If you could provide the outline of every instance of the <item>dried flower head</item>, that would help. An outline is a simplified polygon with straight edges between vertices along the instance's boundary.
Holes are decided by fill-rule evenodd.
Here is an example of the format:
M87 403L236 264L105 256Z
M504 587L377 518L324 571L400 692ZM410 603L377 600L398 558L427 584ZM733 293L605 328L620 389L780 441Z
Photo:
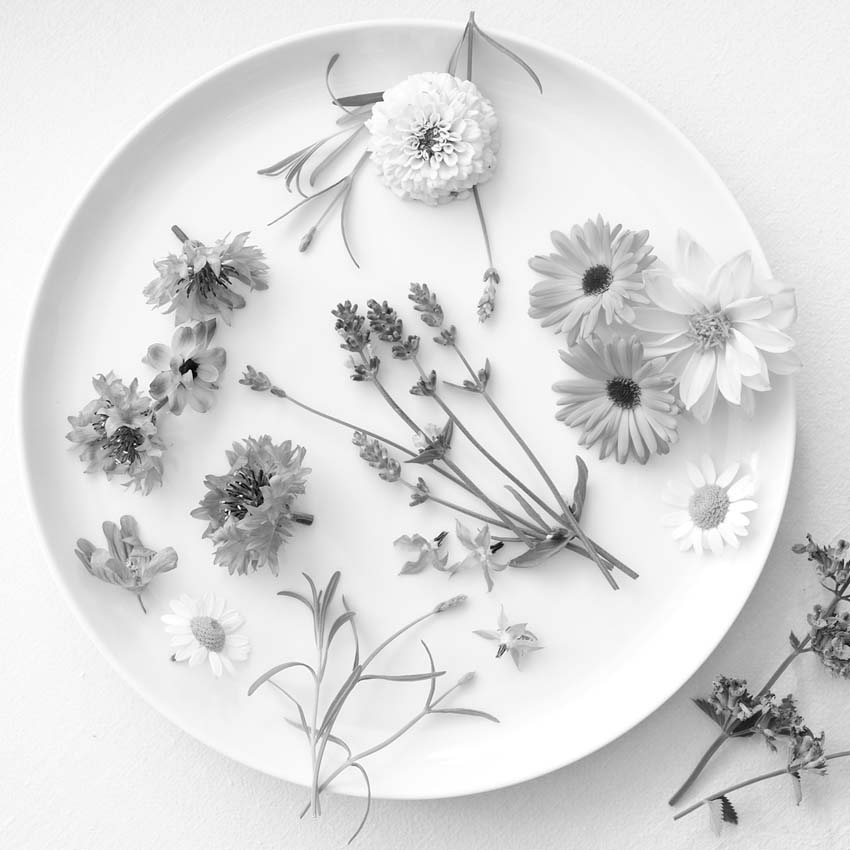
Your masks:
M587 338L600 326L611 326L616 322L631 325L635 317L634 306L649 303L644 293L643 271L652 267L656 259L648 242L649 232L625 230L618 224L613 227L600 216L595 221L590 219L582 226L574 225L569 236L554 230L550 236L556 252L531 258L528 265L545 278L533 286L530 292L530 317L541 320L541 325L566 334L568 346Z
M258 438L248 437L242 442L235 442L231 451L225 452L231 469L223 476L208 475L204 482L208 491L198 507L191 512L192 517L208 521L208 525L203 535L211 539L215 548L215 563L227 568L230 573L244 574L268 566L275 576L279 571L279 549L292 534L295 523L312 524L312 515L297 513L294 509L297 498L305 492L306 479L310 469L303 466L305 449L288 441L276 445L267 434Z
M811 535L807 534L807 542L793 545L791 550L798 554L806 554L809 561L814 562L817 573L823 581L830 581L836 589L850 580L850 543L841 537L837 538L834 543L826 545L816 544Z
M110 521L104 522L102 526L108 549L95 547L90 541L80 538L75 553L88 572L100 580L117 585L136 594L142 610L146 611L140 595L156 575L175 569L179 558L171 546L158 551L146 547L140 539L137 521L130 515L121 516L119 526Z
M415 304L414 309L419 313L421 321L429 327L435 328L442 327L444 320L444 314L443 309L439 303L436 294L432 293L426 284L411 283L408 298Z
M827 764L824 747L825 736L823 732L816 737L809 729L792 734L789 744L788 762L790 771L807 770L823 775L827 772Z
M82 447L80 458L86 465L86 472L102 470L110 480L114 475L123 475L129 479L126 484L147 495L155 485L162 483L162 455L166 447L157 430L157 420L150 397L138 393L138 380L134 379L128 388L113 372L93 378L93 385L98 397L88 403L78 415L67 417L73 429L66 435L68 440Z
M527 623L510 624L503 606L501 606L498 621L498 630L474 630L474 634L486 639L499 642L495 658L499 658L506 652L510 654L517 668L520 669L520 663L526 655L544 648L539 644L538 637L527 628Z
M721 676L716 677L712 686L712 693L708 699L708 703L715 713L717 721L725 730L731 726L748 720L757 714L761 714L770 703L772 696L768 694L766 702L756 697L748 690L746 680Z
M642 345L636 338L615 340L607 344L596 337L579 342L568 351L560 351L561 360L579 373L580 377L556 382L552 389L560 395L556 417L568 426L581 428L580 445L589 447L600 443L600 459L613 454L618 462L625 463L630 456L645 464L653 453L666 454L678 438L678 407L672 391L676 379L667 373L663 358L646 359Z
M247 301L233 288L237 280L252 290L264 290L268 288L267 277L268 267L261 249L246 244L249 233L239 233L231 242L225 237L208 246L197 240L189 239L178 229L179 236L184 240L181 254L170 254L165 258L154 263L159 275L145 287L144 293L149 305L166 308L165 313L174 312L176 325L219 317L227 324L231 323L233 311L244 307Z
M384 92L383 99L374 105L371 116L365 125L370 133L369 149L383 183L401 198L418 200L430 205L442 204L458 198L466 198L473 187L488 180L493 175L500 140L498 122L493 106L473 82L444 73L425 72L411 76Z
M850 612L830 613L820 605L815 605L812 613L808 615L812 650L816 653L825 667L837 675L850 678Z
M772 750L777 750L777 738L791 738L810 731L805 724L804 719L798 710L795 699L789 694L777 704L770 695L771 699L770 706L765 712L764 721L761 725L761 729L766 741Z
M207 661L213 674L217 679L225 671L234 673L233 661L246 661L251 649L250 641L236 631L244 624L244 619L237 611L227 608L226 602L217 600L213 594L209 593L199 600L185 594L170 603L172 613L161 616L167 633L171 635L171 647L175 650L171 660L178 662L188 662L189 666L195 666Z
M455 596L436 605L433 610L434 613L442 613L446 611L465 604L468 599L467 595L461 594Z
M401 466L397 459L391 456L385 446L376 439L370 439L364 432L354 431L352 438L353 445L360 447L359 455L371 467L378 471L378 475L382 480L392 483L398 481L401 475Z
M221 347L209 348L216 329L216 321L212 319L192 326L181 326L175 330L170 347L163 344L154 344L149 347L143 362L161 371L150 384L151 396L171 413L180 415L187 404L195 410L202 413L207 412L215 402L218 383L226 364L226 351Z

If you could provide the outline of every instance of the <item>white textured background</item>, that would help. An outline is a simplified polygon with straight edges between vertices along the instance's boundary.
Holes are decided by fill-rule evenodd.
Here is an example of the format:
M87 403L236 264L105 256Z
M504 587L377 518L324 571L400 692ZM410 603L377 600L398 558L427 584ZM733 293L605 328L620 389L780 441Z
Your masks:
M420 803L378 802L359 846L373 850L532 850L602 848L830 848L850 848L850 763L835 762L829 777L809 780L803 805L795 809L783 780L746 790L735 797L742 824L715 840L700 814L674 825L665 800L713 734L688 697L706 691L715 672L746 676L757 687L785 651L788 628L803 630L805 612L818 591L811 569L788 548L808 530L825 537L848 520L850 446L848 329L850 325L850 108L850 5L821 0L674 2L667 0L482 2L476 5L483 25L517 32L570 52L624 81L673 120L713 163L748 215L777 276L797 286L802 316L796 333L806 368L798 383L799 443L791 494L770 564L740 619L707 664L664 707L619 741L577 764L525 785L477 797ZM122 138L165 98L221 62L271 40L334 22L392 16L464 19L468 6L447 0L311 0L214 0L81 2L77 0L0 0L0 219L3 243L1 384L7 412L0 423L4 460L0 617L0 848L99 850L143 848L328 848L340 846L363 803L336 797L320 825L296 820L304 791L248 770L202 747L152 711L106 664L67 609L46 570L18 489L12 405L24 317L52 238L94 171ZM826 729L831 748L850 747L850 683L832 680L807 656L780 681L779 693L794 690L812 727ZM703 793L776 764L760 742L729 744L705 775Z

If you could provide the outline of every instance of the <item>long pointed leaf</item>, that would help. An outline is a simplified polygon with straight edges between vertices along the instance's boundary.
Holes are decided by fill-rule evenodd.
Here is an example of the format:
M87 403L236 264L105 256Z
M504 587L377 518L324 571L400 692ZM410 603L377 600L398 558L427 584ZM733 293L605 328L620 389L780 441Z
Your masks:
M451 714L479 717L497 723L501 722L495 716L483 711L465 708L448 708L438 709L432 709L430 713Z
M474 30L479 35L490 45L507 56L523 68L533 80L538 88L540 93L543 94L543 89L542 84L538 76L530 66L523 59L506 47L489 36L477 26L479 25L473 23Z
M365 681L370 679L400 682L410 682L431 680L445 675L446 671L435 671L426 673L395 675L369 674L361 676L360 681Z
M521 506L532 519L544 528L548 527L545 521L542 517L516 489L510 485L505 485L506 489L510 492Z
M364 768L357 762L352 762L350 767L358 769L363 777L367 791L367 797L366 808L362 819L358 827L352 836L348 840L347 844L351 844L355 840L362 830L368 818L370 811L372 798L370 781Z
M297 600L303 604L312 612L314 610L310 601L304 596L296 591L284 590L277 593L278 596L282 596L292 598Z
M382 100L385 92L379 91L340 97L336 101L336 105L346 107L350 106L359 107L372 105Z
M569 540L563 538L545 539L521 555L515 558L510 561L510 566L520 568L528 568L537 566L543 563L565 548Z
M274 676L283 671L290 668L299 667L307 669L316 680L316 674L313 668L308 664L301 662L294 661L278 665L263 674L249 687L248 694L250 696L263 684Z
M576 462L578 470L578 475L574 491L572 511L577 522L580 521L586 499L586 492L588 476L588 469L581 457L576 456Z

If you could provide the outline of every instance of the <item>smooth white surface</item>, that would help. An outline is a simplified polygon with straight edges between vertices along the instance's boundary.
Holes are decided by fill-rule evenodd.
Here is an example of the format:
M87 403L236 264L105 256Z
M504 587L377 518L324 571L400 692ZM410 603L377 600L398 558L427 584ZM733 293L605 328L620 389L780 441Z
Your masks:
M836 200L846 196L850 174L841 160L849 138L846 116L833 110L848 79L842 48L849 24L811 8L754 6L744 13L720 4L697 15L653 3L623 8L585 5L567 13L541 3L536 17L487 4L481 18L564 47L628 82L674 120L714 162L753 222L775 272L799 287L802 315L798 333L807 369L799 383L800 443L795 482L773 562L738 624L712 660L674 699L631 734L589 760L520 788L448 803L378 804L366 846L514 847L607 846L715 846L699 818L672 826L663 800L711 734L687 702L719 669L760 678L780 651L789 626L798 626L816 586L806 566L787 554L788 545L808 528L825 533L841 522L848 489L843 471L847 373L840 341L822 332L842 321L845 266L837 233L846 227ZM31 526L16 506L14 479L7 485L6 546L9 577L3 587L4 674L7 684L3 726L1 838L11 847L89 847L170 845L327 847L344 834L358 804L340 799L320 828L292 820L301 792L214 755L160 719L116 679L65 610L31 544ZM104 9L66 5L36 17L22 8L3 27L6 90L2 178L7 242L21 272L6 285L9 358L3 375L12 375L20 305L26 302L44 242L58 225L75 195L115 142L165 95L224 58L280 35L324 23L397 11L367 3L355 9L256 7L240 28L222 6L125 9L112 21ZM761 787L738 799L744 825L726 844L813 847L843 835L841 808L847 768L836 765L830 780L814 782L800 811L787 805L787 789ZM797 691L812 725L828 728L835 746L847 746L840 709L846 702L846 684L830 681L807 658L782 684ZM759 746L745 743L726 751L708 775L707 788L771 761ZM465 10L450 3L402 10L458 18Z
M765 266L751 230L720 180L679 134L643 103L591 69L535 44L513 44L546 81L542 98L492 51L479 51L476 70L501 114L504 157L494 184L482 193L503 279L496 316L482 328L475 315L483 256L473 202L439 209L399 202L366 171L353 196L349 223L362 268L355 268L330 232L307 257L295 251L307 215L272 229L262 226L286 203L279 182L256 177L255 163L281 157L279 138L296 148L323 134L333 118L321 82L325 56L342 55L334 80L339 91L369 90L421 67L440 67L460 35L455 25L390 23L331 28L271 46L217 72L166 107L106 166L62 235L39 296L24 366L23 439L34 504L58 579L93 635L140 693L181 728L241 763L307 786L311 777L301 734L279 718L292 708L269 687L248 700L248 684L273 664L315 656L303 611L274 595L279 588L303 588L302 569L322 585L339 568L365 650L450 595L468 594L466 606L415 630L376 663L376 672L421 671L425 659L417 638L427 641L448 683L472 669L479 676L447 705L485 707L499 716L499 725L455 717L433 718L368 763L372 793L376 797L420 799L476 793L534 778L591 753L635 725L668 698L712 652L740 611L765 563L784 505L794 453L793 390L786 379L760 397L754 418L720 405L708 426L684 420L674 449L646 464L616 464L578 446L579 434L554 420L551 384L566 372L557 352L564 342L527 317L528 256L546 243L553 223L565 230L597 208L650 231L658 256L669 259L679 226L695 234L719 260L750 248L757 266ZM487 594L479 570L397 577L404 557L391 541L412 529L431 537L453 526L454 513L432 503L412 511L402 486L388 487L363 465L344 430L238 386L239 367L252 362L298 399L382 432L405 445L411 437L369 385L348 380L329 309L344 299L388 298L423 339L419 359L445 379L457 380L462 367L453 353L433 344L407 303L408 279L430 281L472 362L492 358L491 391L568 495L574 486L576 453L591 470L582 527L641 574L636 583L619 574L616 595L589 562L564 553L536 570L506 570ZM160 432L166 443L164 486L143 499L98 475L85 475L65 440L67 422L56 410L76 410L90 395L90 375L102 368L150 379L138 358L152 339L170 338L173 318L144 308L139 288L150 276L150 255L174 246L169 221L196 235L248 229L268 255L270 286L215 335L230 358L215 411L205 417L160 418ZM200 499L204 474L222 468L224 450L235 439L260 432L306 444L311 474L299 508L317 514L313 528L298 530L281 555L281 576L232 577L211 563L210 546L187 513ZM755 477L759 505L744 545L717 558L681 553L661 519L670 511L660 493L705 452L723 469L738 462ZM175 596L213 591L242 613L255 651L231 680L170 664L159 618ZM144 593L150 617L140 616L133 598L90 578L69 555L72 542L124 512L135 515L150 546L175 545L181 567ZM357 752L387 738L419 710L427 687L373 682L356 690L334 728ZM481 440L545 498L531 465L479 398L443 387L440 394ZM493 626L500 604L516 622L530 622L546 649L517 671L472 631ZM394 361L376 340L383 382L419 425L443 417L434 400L409 396L415 367ZM458 433L451 457L498 498L504 482ZM331 655L323 708L348 671L350 636L344 631ZM435 495L482 509L430 470L405 468L404 481L422 475ZM302 670L279 679L309 709L312 693ZM336 791L363 794L362 778L351 770L333 783ZM553 161L566 164L551 192L539 193ZM453 564L466 555L452 535L446 547ZM524 133L535 137L535 157L520 156ZM663 656L667 663L644 669L642 659ZM589 128L593 141L571 132L576 124ZM600 611L616 628L599 630ZM521 553L523 547L507 546L502 559ZM326 773L340 754L328 753Z

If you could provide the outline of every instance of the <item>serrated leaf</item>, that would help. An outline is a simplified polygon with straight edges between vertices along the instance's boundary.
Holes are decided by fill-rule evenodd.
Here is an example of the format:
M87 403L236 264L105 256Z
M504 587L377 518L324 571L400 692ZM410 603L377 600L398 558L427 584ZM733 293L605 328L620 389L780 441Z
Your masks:
M722 796L718 798L709 800L708 804L711 829L718 837L721 833L723 823L727 823L735 825L738 823L738 818L737 813L728 797Z

